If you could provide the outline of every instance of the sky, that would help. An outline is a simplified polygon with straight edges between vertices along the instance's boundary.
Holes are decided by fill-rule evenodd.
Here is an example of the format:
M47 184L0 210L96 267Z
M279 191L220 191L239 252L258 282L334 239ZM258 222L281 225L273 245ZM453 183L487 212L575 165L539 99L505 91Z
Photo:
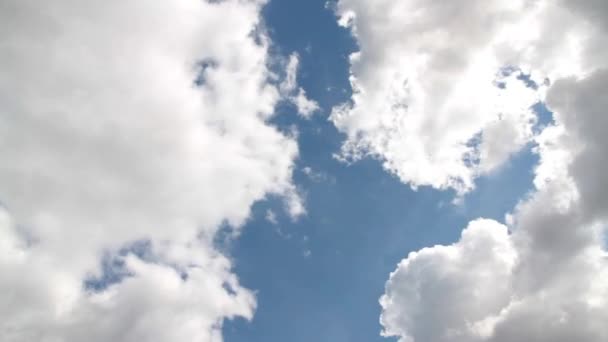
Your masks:
M521 0L436 3L417 0L337 0L112 1L99 2L0 0L0 145L0 341L42 341L194 341L198 342L347 341L451 342L570 341L598 342L608 340L608 253L606 249L608 206L606 91L608 87L608 6L602 1Z

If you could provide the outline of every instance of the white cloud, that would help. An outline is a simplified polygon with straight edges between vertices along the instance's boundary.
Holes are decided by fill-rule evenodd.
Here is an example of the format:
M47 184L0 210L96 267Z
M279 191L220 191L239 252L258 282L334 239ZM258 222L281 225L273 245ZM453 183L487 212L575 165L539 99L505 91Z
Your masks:
M506 56L517 56L518 60L510 59L540 79L548 77L552 84L546 88L546 104L554 113L555 124L546 128L535 139L540 162L535 171L535 191L508 215L508 228L495 221L473 221L463 233L460 241L450 246L436 246L409 255L391 275L381 302L383 310L381 321L386 335L398 336L402 341L487 341L500 342L523 341L575 341L598 342L608 340L608 262L602 236L608 220L608 199L604 190L608 184L606 149L608 144L605 133L607 100L603 94L608 87L607 59L597 58L607 53L606 45L596 45L606 39L608 8L603 2L530 1L535 6L522 13L522 26L529 35L502 49ZM561 34L549 37L548 32Z
M307 196L295 187L291 187L284 195L285 209L287 213L293 221L297 220L302 216L306 215L305 198Z
M529 107L543 99L547 84L545 80L589 71L589 60L597 61L605 55L597 49L586 55L581 47L593 29L575 13L554 2L538 0L443 2L432 3L417 0L399 1L382 0L373 2L361 0L341 0L336 7L341 23L352 29L361 50L351 56L351 81L354 91L351 102L334 108L331 119L340 131L348 135L341 152L344 158L356 160L365 156L372 156L382 161L385 168L413 187L428 185L437 188L453 188L462 193L473 188L475 176L493 171L533 138L532 127L537 117ZM536 85L530 88L522 77L528 75ZM600 44L606 39L596 34L593 46Z
M304 166L301 171L308 177L308 179L312 181L312 182L319 183L324 181L328 181L333 182L334 180L330 178L327 174L322 171L318 171L309 166Z
M461 241L451 246L437 246L414 252L401 262L386 285L386 293L381 300L384 311L380 321L385 327L384 334L402 336L404 341L458 341L463 339L467 322L477 322L498 311L508 304L510 299L510 274L515 264L517 256L505 226L491 220L475 220L463 231Z
M247 218L251 204L270 193L287 197L287 204L294 217L305 211L290 180L297 153L296 142L267 123L281 94L279 89L269 83L267 38L257 30L262 1L103 1L8 1L0 2L0 64L3 70L0 84L0 200L4 208L0 228L1 310L0 341L143 341L220 341L222 320L236 316L251 318L256 303L252 294L239 286L228 259L214 251L212 238L224 221L238 228ZM120 260L128 277L99 290L86 289L83 282L92 276L101 277L100 262L104 253ZM138 240L150 240L149 259L133 253L117 255L118 250Z
M281 85L281 89L284 94L296 107L299 114L305 118L310 118L314 113L320 109L317 102L308 98L303 88L297 86L297 74L299 66L299 57L297 53L292 53L287 62L285 79Z
M276 225L278 222L277 217L274 211L270 209L269 208L266 212L265 219L270 223L274 225Z

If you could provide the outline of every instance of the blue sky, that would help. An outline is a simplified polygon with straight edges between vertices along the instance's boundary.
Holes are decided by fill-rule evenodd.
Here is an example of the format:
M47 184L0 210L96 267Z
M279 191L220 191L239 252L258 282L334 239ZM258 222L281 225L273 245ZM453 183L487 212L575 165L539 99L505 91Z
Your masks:
M257 292L258 307L252 323L239 319L225 323L224 335L227 342L298 341L387 341L380 334L378 298L383 294L387 276L408 253L429 246L454 243L469 220L482 217L504 221L504 216L531 187L533 167L538 158L528 149L521 152L499 170L476 181L477 188L458 205L453 205L454 193L422 187L415 191L382 169L380 162L370 158L351 164L340 162L332 156L339 151L344 138L327 119L332 107L349 99L351 94L348 78L348 55L357 47L349 31L338 26L334 13L326 8L323 0L281 0L269 2L264 11L264 19L277 50L286 55L296 51L300 56L301 66L298 81L312 99L318 101L322 109L309 120L299 117L290 105L281 106L274 122L285 130L294 125L298 128L300 153L294 181L305 194L307 215L294 222L284 214L281 201L271 199L255 205L251 219L243 229L241 236L227 247L235 263L235 270L243 285ZM265 217L269 209L278 215L277 224L269 223ZM303 167L309 167L320 176L314 180L302 172Z

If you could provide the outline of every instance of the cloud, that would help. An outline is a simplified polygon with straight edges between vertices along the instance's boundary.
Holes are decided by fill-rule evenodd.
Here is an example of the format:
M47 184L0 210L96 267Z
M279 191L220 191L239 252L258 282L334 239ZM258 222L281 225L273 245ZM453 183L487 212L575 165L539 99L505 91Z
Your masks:
M327 174L322 171L318 171L309 166L304 166L301 170L304 175L306 175L309 180L316 183L320 183L325 181L334 182L336 181L333 179Z
M320 109L317 102L308 98L304 89L297 86L297 74L299 66L299 55L296 53L292 53L287 61L286 72L286 76L280 87L285 96L295 105L300 115L305 118L310 118L314 113Z
M586 134L579 137L561 118L576 117L578 121L594 121L598 117L582 110L563 115L558 113L558 126L548 128L538 140L542 161L536 173L536 183L540 185L532 196L518 205L508 221L509 227L492 220L474 220L463 232L459 241L449 246L436 246L412 253L398 265L386 285L386 293L381 297L383 334L387 336L399 336L401 341L489 341L498 342L521 341L605 341L608 337L605 321L608 317L608 254L603 248L602 230L606 225L607 206L597 207L588 205L588 198L577 184L581 181L591 181L598 185L606 181L605 174L591 180L588 174L581 178L572 173L553 173L553 166L570 166L567 170L574 170L577 161L591 151L586 147L572 151L573 146L592 146L598 142ZM599 163L592 168L602 168Z
M608 87L607 59L598 58L608 52L599 42L605 41L608 15L608 7L599 2L531 1L526 4L530 8L521 15L521 29L530 32L528 36L501 47L504 56L518 57L510 60L537 79L548 78L549 82L542 97L553 114L555 122L533 138L540 161L535 170L535 190L507 216L507 226L491 220L475 220L464 230L459 241L450 246L436 246L412 253L401 262L386 284L386 291L381 300L384 334L398 337L403 341L490 341L497 342L520 341L604 341L608 339L608 330L605 325L608 318L608 254L604 247L603 237L608 217L608 198L603 190L608 183L606 151L608 142L605 136L607 99L602 95ZM547 32L560 32L556 41Z
M400 263L397 269L391 276L386 286L386 293L380 301L384 309L381 322L385 327L384 334L388 336L402 336L404 341L462 341L461 330L467 329L467 322L478 322L494 312L498 312L510 302L510 275L516 261L517 254L508 235L507 227L495 221L479 219L470 223L463 233L460 241L453 245L427 248L412 253Z
M267 123L281 97L280 88L269 83L267 36L257 28L263 1L110 1L100 2L63 0L43 3L26 0L0 3L0 63L4 72L0 82L0 201L2 205L0 232L1 256L0 340L7 341L51 340L56 341L179 341L221 341L222 320L237 316L251 318L255 307L254 295L239 286L228 259L213 248L213 236L225 222L236 228L248 219L251 204L270 194L284 196L293 217L305 212L290 178L297 153L297 142ZM119 276L110 277L101 266L104 255L116 260ZM137 241L148 241L145 256L128 248ZM98 287L86 287L86 280L99 279Z
M430 186L441 189L452 188L461 193L472 190L476 176L493 171L534 138L533 127L537 119L531 106L544 99L548 79L587 72L589 63L598 61L606 55L597 48L587 54L580 49L593 31L586 22L577 20L578 14L560 4L541 0L444 2L432 3L417 0L401 1L382 0L373 3L362 0L342 0L336 5L341 24L351 28L361 50L351 55L351 83L353 90L352 100L333 109L331 120L347 137L342 148L342 157L354 160L369 156L379 159L385 168L413 187ZM606 38L594 34L595 41L585 46L599 46Z
M267 221L273 225L275 225L279 222L278 221L277 217L274 211L270 209L269 208L266 212L265 217L266 221Z

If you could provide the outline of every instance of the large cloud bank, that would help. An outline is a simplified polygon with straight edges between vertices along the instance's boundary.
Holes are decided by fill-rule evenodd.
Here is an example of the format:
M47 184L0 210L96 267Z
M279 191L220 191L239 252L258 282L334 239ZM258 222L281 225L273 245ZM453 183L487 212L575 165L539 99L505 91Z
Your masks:
M412 185L431 185L439 188L452 187L462 191L472 188L472 178L495 167L529 140L534 142L541 161L535 170L535 189L507 216L506 224L481 219L471 222L455 245L430 247L411 253L392 273L381 298L383 334L408 342L535 341L574 341L597 342L608 340L608 257L605 248L605 229L608 218L608 139L605 132L608 127L608 100L605 95L608 88L608 3L604 1L465 1L453 2L341 0L338 9L344 22L353 28L362 50L353 58L352 81L356 89L352 103L334 111L333 121L349 135L344 152L371 154L385 161L387 168ZM531 114L527 107L540 99L554 113L554 122L537 135L530 133ZM508 70L523 70L524 78ZM480 140L478 144L469 144L472 137Z
M335 108L330 119L348 137L342 148L342 157L356 160L367 155L381 160L385 168L413 187L427 185L439 188L452 188L462 193L472 189L474 178L497 168L534 137L533 127L537 119L530 107L543 99L549 80L568 75L579 75L603 62L606 53L599 48L605 38L595 32L598 27L588 20L600 21L594 7L604 6L601 1L584 1L567 9L568 2L553 2L536 0L432 2L419 0L387 1L340 0L337 6L337 12L343 25L350 27L358 42L360 51L351 56L351 83L354 91L351 102ZM588 10L594 18L580 19Z
M0 5L0 191L0 341L221 341L222 320L237 316L251 318L256 298L238 283L228 259L213 248L213 236L224 222L237 228L248 217L251 204L269 194L285 195L297 215L301 207L291 182L292 164L297 155L296 142L267 123L281 94L279 87L268 82L276 77L269 71L268 41L259 28L261 1L167 1L161 0L59 1L1 0Z

